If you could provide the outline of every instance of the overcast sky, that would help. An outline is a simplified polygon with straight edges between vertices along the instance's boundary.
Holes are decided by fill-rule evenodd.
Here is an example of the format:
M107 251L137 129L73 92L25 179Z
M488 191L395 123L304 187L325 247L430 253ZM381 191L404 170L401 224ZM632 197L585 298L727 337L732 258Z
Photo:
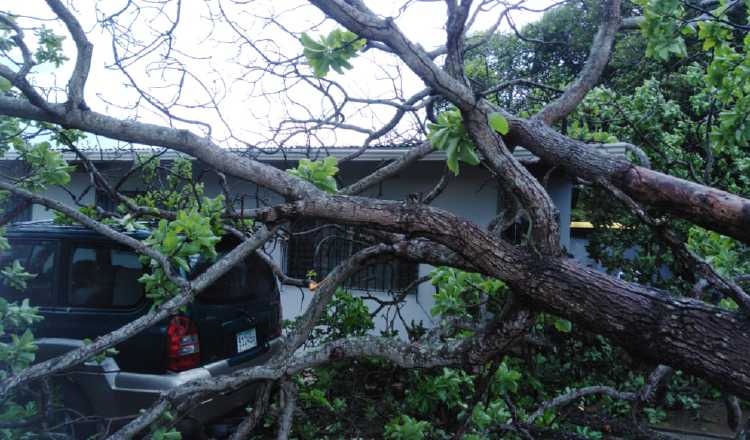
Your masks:
M311 115L317 117L330 109L330 104L308 86L261 72L258 68L267 66L267 62L247 45L241 45L236 32L220 18L222 9L240 28L243 35L273 59L300 55L302 49L295 36L304 30L316 37L336 27L314 7L297 0L256 0L239 5L229 0L182 0L170 55L185 67L186 75L174 63L164 64L165 43L146 56L126 66L128 73L139 87L161 102L179 104L171 110L175 116L211 125L211 137L223 144L235 146L244 141L252 144L273 145L268 142L280 121L290 117L305 119ZM91 72L87 85L86 98L91 109L121 117L133 117L146 122L169 124L168 118L140 97L124 73L113 66L112 33L96 21L121 9L126 1L72 0L70 4L95 46ZM397 90L407 96L424 88L422 82L393 56L375 50L371 50L352 61L354 68L341 75L331 72L328 77L342 83L350 96L365 98L393 98ZM415 2L379 0L367 2L380 15L393 17L407 36L428 49L443 45L445 38L445 5L442 1ZM132 8L119 15L116 21L129 29L117 37L121 43L132 38L129 46L121 44L120 52L135 48L134 44L149 41L171 27L177 13L176 2L171 2L160 9L144 7L139 12ZM377 127L392 117L393 111L387 107L350 106L347 110L347 122L368 127ZM355 145L361 143L364 134L338 130L322 133L320 138L311 140L299 135L289 142L296 144L319 141L329 145ZM6 1L2 5L15 14L52 19L53 15L43 0ZM72 62L59 69L43 66L38 67L33 78L40 85L64 87ZM480 31L489 27L497 19L501 7L479 16L473 30ZM517 26L538 19L539 14L516 10L512 15ZM172 122L205 135L207 129L199 124ZM530 0L525 4L532 9L550 5L550 0ZM74 60L75 48L69 37L65 42L66 53ZM44 21L59 34L68 35L59 23ZM213 100L217 102L220 112L202 107ZM23 26L32 26L32 20L20 19ZM501 32L508 32L508 23L502 23ZM403 132L409 125L407 121L400 128Z

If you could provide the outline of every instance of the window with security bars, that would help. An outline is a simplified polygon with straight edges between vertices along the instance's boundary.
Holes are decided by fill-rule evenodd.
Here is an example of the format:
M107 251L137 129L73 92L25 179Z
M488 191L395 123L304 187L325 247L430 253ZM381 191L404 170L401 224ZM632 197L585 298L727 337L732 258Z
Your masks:
M97 189L95 194L96 198L96 206L107 212L115 212L117 208L118 203L110 196L110 194L103 190ZM144 193L143 191L119 191L122 195L133 198Z
M320 280L347 258L369 245L367 238L353 228L346 228L336 225L329 225L308 221L297 221L291 225L291 235L285 248L286 275L297 278L306 278L310 271L314 271ZM413 289L412 284L418 277L418 264L407 260L395 259L388 262L370 265L354 275L344 284L347 288L381 291L401 291L408 288Z

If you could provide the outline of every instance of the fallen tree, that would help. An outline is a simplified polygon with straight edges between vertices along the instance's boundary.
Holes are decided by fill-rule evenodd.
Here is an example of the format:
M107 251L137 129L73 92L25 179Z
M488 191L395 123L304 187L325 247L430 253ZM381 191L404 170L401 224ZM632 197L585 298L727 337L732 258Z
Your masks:
M148 315L83 348L16 373L0 381L0 393L7 395L18 387L72 367L113 346L177 310L235 262L272 240L280 227L299 217L362 228L374 237L372 245L341 264L319 283L314 299L270 363L223 378L200 381L169 394L114 436L127 439L154 423L169 407L179 412L197 400L259 380L284 381L297 372L343 358L381 357L406 368L424 368L442 365L481 365L507 354L527 333L535 313L552 313L608 338L643 360L676 368L703 378L726 393L750 400L750 319L750 298L734 281L719 274L685 249L685 260L701 269L708 281L740 307L733 312L691 297L688 291L683 297L586 268L561 253L559 215L544 185L512 153L516 147L526 148L551 166L561 168L571 176L608 189L656 229L679 251L683 245L667 224L645 215L644 205L750 245L750 201L740 195L659 172L620 157L609 156L592 145L562 134L555 125L573 112L602 75L623 22L620 0L602 1L603 18L579 77L530 119L513 115L472 88L465 74L465 53L487 41L467 38L477 16L492 12L500 18L486 33L488 39L509 13L523 5L508 6L489 0L479 2L446 0L446 45L429 51L408 38L393 18L379 16L360 0L311 0L327 19L352 32L350 38L331 43L301 40L314 74L303 72L300 57L273 54L242 28L242 21L220 5L212 19L228 28L235 38L260 60L247 71L304 83L333 104L319 117L286 120L272 136L277 148L284 148L295 135L323 130L350 130L366 135L361 152L387 134L397 133L407 113L422 123L431 118L437 127L436 102L457 115L464 138L458 139L419 132L413 136L422 142L403 159L380 169L338 193L327 191L318 181L304 179L224 148L206 123L178 116L181 106L160 101L153 92L141 87L129 69L156 48L164 49L163 58L172 62L172 34L180 18L151 43L128 40L121 19L134 4L98 20L112 35L114 64L137 92L138 98L169 120L170 125L158 125L96 111L83 99L92 61L92 44L71 9L58 0L46 1L72 37L78 51L63 101L54 101L28 77L37 62L12 14L4 12L2 20L19 61L14 65L0 65L0 76L10 84L0 100L0 115L49 124L65 133L75 130L124 142L169 148L199 160L218 173L246 180L277 194L283 201L272 206L238 210L227 204L223 220L230 231L234 220L254 220L258 226L252 236L236 231L246 242L191 282L180 278L166 257L97 220L15 183L1 183L0 188L62 213L156 260L180 290ZM504 281L511 290L503 313L481 316L472 335L459 340L427 340L409 343L385 338L366 337L337 340L312 351L301 350L337 288L347 277L371 263L394 257L474 272ZM449 167L475 163L486 167L500 186L511 194L530 224L528 243L517 246L501 238L502 228L489 230L450 212L428 206L421 199L398 202L353 195L404 170L434 148L447 150ZM427 88L413 96L389 100L350 97L343 86L324 76L330 67L340 70L347 67L350 47L386 52L415 73ZM122 202L129 214L145 218L169 218L177 213L140 205L107 182L83 153L77 151L98 187ZM396 108L395 117L380 127L359 127L346 121L348 103ZM598 387L582 393L615 395L631 402L646 398ZM287 412L279 432L287 436L294 408ZM309 53L314 44L331 58L324 62ZM243 430L249 432L260 417L255 413ZM524 432L515 415L508 429ZM542 403L539 411L559 405L554 401ZM206 105L223 118L216 102ZM287 382L282 393L295 393Z

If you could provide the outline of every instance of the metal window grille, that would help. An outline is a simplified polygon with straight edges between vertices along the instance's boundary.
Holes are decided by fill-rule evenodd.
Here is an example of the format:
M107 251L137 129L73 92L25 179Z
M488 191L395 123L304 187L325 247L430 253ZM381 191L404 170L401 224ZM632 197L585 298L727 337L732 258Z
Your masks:
M95 196L96 194L96 201L95 199L96 206L108 212L116 212L117 204L107 192L103 190L97 190ZM140 195L144 193L143 191L120 191L121 194L130 197L134 197Z
M325 276L344 260L369 245L366 238L355 229L317 223L310 221L299 221L292 224L290 238L285 248L286 271L289 276L297 278L306 278L309 271L314 271L319 279ZM406 260L396 259L388 262L370 265L352 276L344 285L349 288L380 291L400 291L410 286L418 278L418 264Z

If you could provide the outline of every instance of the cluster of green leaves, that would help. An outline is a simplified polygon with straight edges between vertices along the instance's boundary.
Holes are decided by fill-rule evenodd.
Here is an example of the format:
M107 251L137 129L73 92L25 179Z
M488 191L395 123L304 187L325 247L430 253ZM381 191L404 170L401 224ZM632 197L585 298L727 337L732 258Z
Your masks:
M0 270L0 276L1 274L3 283L12 288L17 290L22 291L26 288L27 281L33 279L36 275L27 272L17 259Z
M459 172L459 160L470 165L477 165L481 162L475 151L475 147L464 126L461 114L458 110L449 110L443 112L438 115L435 123L428 124L429 133L428 138L434 147L439 150L446 152L448 168L457 176Z
M140 206L150 208L158 208L172 211L185 210L203 210L203 203L211 203L215 205L207 211L214 215L222 213L217 206L225 201L221 199L210 199L205 197L205 184L195 179L193 173L193 163L188 157L180 156L168 164L162 164L158 156L154 155L140 155L135 159L140 172L139 176L142 180L146 190L131 197L132 201ZM123 214L127 212L125 206L118 206L118 211Z
M62 44L65 38L64 36L58 36L50 29L43 26L34 30L38 40L37 48L35 52L36 64L51 63L56 67L60 67L69 58L64 55Z
M37 192L42 191L51 185L64 185L70 182L70 173L76 168L68 165L61 152L54 150L49 142L43 141L34 145L30 145L24 142L18 142L15 147L21 158L30 166L31 170L30 174L26 176L22 182L22 186L32 191Z
M339 29L335 29L325 36L320 36L317 41L305 33L301 34L300 41L303 47L303 53L313 70L316 77L325 77L331 68L341 75L344 70L352 69L352 65L348 61L356 57L359 50L365 46L366 40L360 38L352 32Z
M505 296L507 292L507 286L502 281L484 276L447 267L441 267L434 270L431 274L431 282L436 288L434 299L435 303L431 311L432 316L443 317L477 318L480 308L484 302L497 305Z
M154 209L154 213L158 218L158 208L176 212L176 218L172 220L160 219L156 225L132 216L122 204L117 207L118 217L102 218L93 207L82 207L81 212L125 231L151 230L144 243L165 255L182 276L191 276L192 266L199 261L214 261L218 255L215 248L224 232L222 216L227 202L222 194L212 198L205 196L204 182L194 182L192 161L184 157L178 157L167 165L162 164L158 156L141 154L136 160L140 178L147 190L129 198L138 206ZM146 271L139 281L144 284L146 295L157 306L170 299L178 293L178 288L167 276L159 262L143 255L141 261Z
M320 189L330 193L334 193L338 191L338 187L335 178L339 170L337 165L337 161L335 157L328 157L321 160L316 160L312 161L308 159L304 159L300 160L297 167L292 169L287 170L288 173L307 181L313 184Z
M706 230L700 227L694 226L689 229L687 243L690 250L700 256L716 270L723 277L730 279L750 274L750 247L733 239L712 231ZM732 298L722 298L719 303L721 307L731 310L738 310L738 306Z
M309 343L313 344L324 343L349 336L363 336L375 328L368 308L363 299L342 288L338 288L327 307L318 324L313 331Z
M702 81L693 91L693 106L714 106L712 115L717 121L710 129L710 147L720 152L727 150L734 156L740 155L750 143L750 124L745 116L750 110L750 90L747 86L750 75L750 55L747 51L750 39L746 32L738 32L730 23L738 23L738 27L742 27L743 19L730 14L731 6L728 2L720 2L710 13L712 19L700 21L696 24L690 22L696 12L686 11L678 0L642 0L640 3L647 18L642 27L647 43L647 54L665 60L672 56L697 58L701 59ZM747 8L745 4L741 15L747 16Z
M472 165L478 165L481 161L476 152L475 147L463 123L462 115L457 109L443 111L436 117L436 122L427 124L429 131L427 137L436 149L446 152L447 166L454 175L459 175L459 161ZM488 115L488 124L500 134L507 134L509 129L507 120L499 113L494 112Z
M402 415L393 419L385 426L384 437L390 440L422 440L429 437L428 436L431 426L429 422L425 421L420 421L407 415Z
M646 55L667 61L673 54L682 57L687 56L687 49L684 41L681 37L681 25L679 21L685 14L685 9L681 0L635 0L643 9L643 20L641 24L641 31L647 42Z
M169 221L165 219L160 220L157 227L153 230L148 238L144 240L144 244L151 247L166 256L175 267L181 270L184 275L191 274L191 262L200 260L207 261L213 261L218 255L215 248L221 236L217 231L221 232L221 226L211 221L216 218L216 213L211 211L211 207L223 209L223 196L219 196L213 200L205 198L202 210L194 209L186 211L178 211L175 220ZM157 306L170 299L178 293L178 286L170 280L160 263L156 260L143 255L140 259L147 271L138 280L144 284L146 296L153 301L153 307Z
M5 341L0 343L0 379L5 379L10 372L18 372L30 365L35 357L36 347L31 329L34 324L42 319L38 312L37 308L30 305L28 300L24 300L19 304L0 298L0 336Z
M68 60L64 53L62 43L66 37L57 35L50 29L43 25L33 30L37 38L37 47L34 56L35 65L47 63L51 63L56 67L60 67L64 62ZM0 50L7 53L16 47L16 43L12 38L15 32L12 28L4 23L0 23ZM15 17L8 15L4 16L11 21L15 21Z
M161 415L157 422L151 426L149 438L155 440L182 440L182 434L173 426L176 420L173 414L169 411L165 411Z
M6 379L10 374L19 372L31 365L35 359L37 348L32 330L33 325L42 319L36 307L32 307L26 298L19 303L10 302L0 297L0 380ZM26 397L22 391L5 398L0 404L0 421L13 421L22 420L34 416L37 410L34 400ZM20 439L29 434L25 429L0 429L0 438L7 439Z

